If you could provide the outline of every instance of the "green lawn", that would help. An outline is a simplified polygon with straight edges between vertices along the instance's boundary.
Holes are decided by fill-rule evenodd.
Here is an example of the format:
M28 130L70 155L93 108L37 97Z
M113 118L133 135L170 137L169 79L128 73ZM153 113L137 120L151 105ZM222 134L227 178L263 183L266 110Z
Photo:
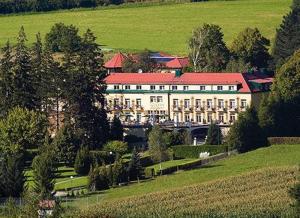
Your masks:
M193 28L204 23L204 22L218 24L223 28L226 42L230 44L232 40L240 31L246 27L258 27L265 36L273 40L275 35L275 31L282 19L282 16L288 12L291 0L237 0L233 1L214 1L194 3L176 4L130 8L113 8L90 10L80 10L53 12L36 14L0 16L0 44L2 47L8 39L12 42L16 41L17 32L22 24L25 28L30 44L35 38L35 33L40 32L43 36L47 32L54 23L61 22L68 24L73 24L79 27L82 32L88 28L92 29L97 37L99 43L109 48L125 50L141 50L145 48L164 51L176 54L187 54L187 49L186 42L191 33Z
M141 183L123 187L111 189L104 191L99 195L93 195L88 198L81 198L74 202L74 205L80 206L83 202L87 202L91 203L103 200L103 199L107 200L120 198L130 196L144 194L161 191L170 190L176 188L218 179L222 179L226 177L233 176L248 172L267 167L292 166L300 164L300 145L274 145L270 147L258 149L254 151L234 156L227 159L218 161L208 166L194 170L184 171L180 171L175 174L158 177L154 180L142 182Z
M154 168L155 172L158 172L160 169L160 165L162 170L163 169L174 166L176 166L187 163L192 162L198 159L180 159L178 160L173 160L162 162L161 164L157 164L147 167L150 168Z

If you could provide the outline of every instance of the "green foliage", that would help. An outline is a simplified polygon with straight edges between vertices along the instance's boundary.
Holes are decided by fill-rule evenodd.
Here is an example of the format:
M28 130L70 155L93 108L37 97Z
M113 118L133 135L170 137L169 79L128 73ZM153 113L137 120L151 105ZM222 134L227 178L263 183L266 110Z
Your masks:
M69 166L73 166L75 161L77 151L79 148L79 141L77 138L71 125L67 124L65 124L57 133L53 141L54 148L55 147L58 151L58 156L59 160L65 163Z
M173 131L171 132L165 132L163 135L165 142L168 148L169 147L176 145L183 144L184 144L183 134L177 131Z
M74 166L75 172L79 175L87 175L89 173L92 162L91 158L90 153L87 147L82 147L77 153Z
M258 118L257 113L254 107L251 107L246 109L246 111L239 114L238 119L231 127L226 140L229 147L237 149L240 152L246 152L267 145L267 141L266 137L258 123Z
M32 166L33 171L34 187L34 191L43 199L51 196L52 191L54 190L55 180L55 179L57 175L57 165L56 161L55 152L51 149L51 145L45 143L44 148L41 149L41 153L33 159Z
M143 173L143 168L141 164L140 158L140 154L137 151L135 147L134 148L132 154L131 159L128 165L128 172L130 180L134 180L139 179L142 177Z
M231 57L231 58L228 63L226 67L226 72L239 72L243 73L246 72L251 69L250 63L245 63L242 59L238 59Z
M0 150L3 152L7 152L11 151L16 152L22 152L26 149L32 148L36 148L42 145L45 137L46 129L46 118L38 112L31 111L17 107L9 111L8 116L4 119L0 120Z
M223 34L221 31L221 27L213 24L204 24L204 25L195 29L194 30L191 38L190 38L188 43L190 51L189 56L192 63L194 67L194 71L209 72L216 72L224 70L229 60L229 52L223 40Z
M167 148L165 141L165 136L164 138L163 132L158 125L155 125L149 134L148 140L149 150L150 155L152 158L154 162L159 162L164 161L168 159Z
M300 49L300 42L299 38L300 32L300 7L299 0L293 0L293 5L292 3L291 11L285 16L283 18L282 22L280 26L277 30L275 41L273 49L273 54L276 67L277 66L281 66L281 64L297 50Z
M24 165L23 158L22 154L18 153L11 153L7 155L2 153L0 159L0 194L1 192L4 197L20 197L21 193L26 189L25 185L25 181L26 179L24 173Z
M115 186L119 184L120 183L127 181L127 175L126 170L123 164L121 157L114 162L112 169L112 184Z
M91 170L88 177L88 184L89 190L94 191L98 190L102 190L109 189L109 179L108 179L106 166L103 166L99 167L92 169Z
M113 152L115 154L119 155L119 156L123 154L125 154L128 149L128 144L126 142L118 141L111 141L106 144L105 143L104 150L108 152Z
M270 59L270 55L268 52L268 48L266 47L270 46L270 42L268 39L261 35L260 31L256 28L252 29L253 28L247 28L245 29L239 33L237 37L233 42L231 47L231 51L236 58L236 59L241 60L245 63L247 64L249 63L251 67L266 68Z
M110 140L117 140L122 141L123 139L123 127L119 118L115 116L114 117L111 124L110 129Z
M225 152L228 150L227 146L223 145L215 146L217 145L203 145L199 146L181 145L176 145L178 146L173 146L172 149L173 149L175 158L199 158L199 154L203 152L209 152L211 156L212 155L213 155Z
M208 130L206 142L207 145L218 145L222 144L222 133L220 127L215 123L211 123Z
M54 52L66 52L64 51L71 52L78 51L80 46L81 40L80 36L78 34L78 30L75 26L71 25L68 25L68 26L63 23L56 23L51 29L49 33L46 34L45 38L45 42L46 48Z

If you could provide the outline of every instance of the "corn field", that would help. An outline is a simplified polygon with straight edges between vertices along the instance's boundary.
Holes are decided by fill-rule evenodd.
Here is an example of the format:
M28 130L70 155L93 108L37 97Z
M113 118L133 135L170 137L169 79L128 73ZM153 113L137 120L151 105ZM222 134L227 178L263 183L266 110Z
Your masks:
M155 217L238 217L295 217L296 215L291 205L295 202L290 198L288 191L296 182L299 171L298 167L267 168L242 175L191 186L181 188L170 191L154 193L146 195L124 198L120 200L109 201L105 202L85 208L78 212L76 216L81 218L116 217L132 217L136 218Z

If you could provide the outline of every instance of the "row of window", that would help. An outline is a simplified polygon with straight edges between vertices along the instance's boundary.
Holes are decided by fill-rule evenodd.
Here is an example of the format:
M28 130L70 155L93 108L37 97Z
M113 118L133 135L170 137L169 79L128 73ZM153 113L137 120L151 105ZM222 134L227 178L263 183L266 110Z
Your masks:
M154 85L150 85L150 90L158 90L162 91L165 90L165 86L163 85L159 85L159 87L158 87ZM199 88L200 91L204 91L206 90L206 86L204 85L200 85ZM178 86L176 85L172 85L171 88L171 90L175 91L178 90ZM235 86L231 85L233 86L228 86L228 90L230 91L234 91L235 90ZM218 91L222 91L224 90L223 86L219 85L218 84L217 89ZM189 90L189 86L186 85L182 87L184 91L188 91ZM114 85L114 90L120 90L120 85ZM131 88L131 86L129 85L125 85L124 88L126 90L130 90ZM142 90L142 86L140 85L136 85L136 90Z

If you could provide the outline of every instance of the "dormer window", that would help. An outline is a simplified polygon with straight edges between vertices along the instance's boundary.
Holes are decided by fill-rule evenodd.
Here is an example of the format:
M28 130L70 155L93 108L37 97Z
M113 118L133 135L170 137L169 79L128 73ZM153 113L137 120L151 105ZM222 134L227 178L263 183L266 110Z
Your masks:
M119 85L114 85L114 90L119 90Z
M205 86L200 86L200 90L203 91L205 91Z
M177 86L175 85L173 85L172 88L172 90L177 90Z
M141 90L142 88L142 86L141 85L137 85L136 88L136 90Z
M232 86L229 86L229 90L232 91L234 90L234 86L230 85Z
M150 88L150 90L155 90L155 85L151 85Z
M130 85L125 85L125 90L130 90Z
M183 90L186 91L190 90L189 89L189 86L183 86Z
M224 90L223 89L223 86L217 86L217 90L220 91Z
M160 85L159 88L160 90L164 90L165 88L165 86L164 85Z

